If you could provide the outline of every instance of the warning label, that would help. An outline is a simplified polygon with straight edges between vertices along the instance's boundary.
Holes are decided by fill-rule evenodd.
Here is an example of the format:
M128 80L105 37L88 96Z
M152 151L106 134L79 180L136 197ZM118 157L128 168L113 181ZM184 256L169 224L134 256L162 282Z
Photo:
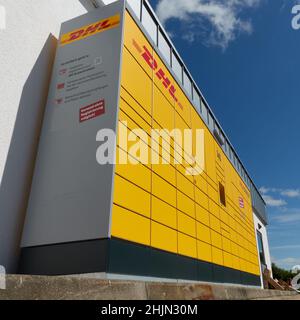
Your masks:
M80 109L80 122L84 122L102 115L105 113L105 101L103 100L101 100L99 101L87 106Z

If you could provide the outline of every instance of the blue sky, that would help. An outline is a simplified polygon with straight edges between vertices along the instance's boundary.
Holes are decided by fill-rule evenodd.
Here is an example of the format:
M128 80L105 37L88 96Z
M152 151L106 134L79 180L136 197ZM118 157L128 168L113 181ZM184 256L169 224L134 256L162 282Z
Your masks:
M274 0L171 0L151 0L151 4L156 8L178 50L214 111L257 185L261 190L267 202L270 221L269 236L272 258L280 266L288 268L300 263L300 124L300 82L298 77L300 68L300 30L294 30L291 25L292 16L291 11L296 1Z

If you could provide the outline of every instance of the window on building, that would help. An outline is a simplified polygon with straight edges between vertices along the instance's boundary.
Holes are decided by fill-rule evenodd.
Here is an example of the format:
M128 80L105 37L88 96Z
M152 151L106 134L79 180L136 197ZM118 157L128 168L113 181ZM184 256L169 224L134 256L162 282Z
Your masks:
M266 265L266 262L264 249L262 233L261 232L257 230L257 237L258 241L259 255L261 264L263 269L265 269Z
M140 20L141 16L140 18L141 12L141 0L127 0L128 3L131 8L135 14L138 18Z
M159 29L158 38L158 47L162 54L165 59L170 66L171 62L171 48L163 33Z
M234 156L234 165L237 170L237 159L235 155Z
M212 132L213 132L215 124L215 122L210 112L208 114L208 125L211 131Z
M238 162L238 171L241 176L241 165L239 161Z
M220 134L220 129L217 124L215 121L213 125L214 129L219 136Z
M225 188L222 183L219 183L219 189L220 199L220 203L224 206L226 206L226 201Z
M182 82L182 67L179 61L179 60L174 52L172 54L172 69L179 80L181 84Z
M201 97L200 98L200 111L201 115L203 111L203 105L204 103Z
M250 180L248 174L247 176L247 183L249 189L250 187Z
M232 162L233 160L233 154L232 149L229 145L229 157Z
M193 93L193 98L194 104L196 108L196 109L200 114L201 112L201 99L199 93L198 93L196 88L194 86Z
M225 149L225 138L223 133L220 129L220 136L223 143L223 149Z
M149 9L144 5L143 4L142 17L142 23L146 30L149 35L155 44L157 45L157 25L151 14Z
M202 100L202 117L205 123L208 124L208 111L206 106L204 102Z
M224 147L225 151L225 152L229 158L229 146L227 141L226 139Z
M190 97L192 96L192 82L186 71L184 69L183 78L183 82L184 88L185 88L187 92Z

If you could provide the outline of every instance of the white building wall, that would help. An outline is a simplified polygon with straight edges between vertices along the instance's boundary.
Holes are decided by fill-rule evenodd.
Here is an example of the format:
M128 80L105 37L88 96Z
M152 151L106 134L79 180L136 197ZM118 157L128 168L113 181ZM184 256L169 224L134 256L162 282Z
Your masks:
M255 232L259 231L262 235L264 250L267 268L272 272L272 265L270 252L269 245L267 229L263 222L260 220L258 216L257 217L255 213L252 215L254 216L254 220ZM261 228L258 227L261 226ZM257 234L256 235L257 237Z
M31 178L30 173L32 169L41 120L48 89L48 84L55 50L56 42L53 37L48 37L51 33L58 38L61 23L82 14L87 12L78 0L0 0L0 118L0 263L11 273L16 271L18 261L20 240L26 207ZM6 166L7 155L10 158ZM5 12L5 26L4 19Z
M0 29L0 135L0 182L2 176L14 125L23 86L43 47L50 33L58 37L60 26L62 22L87 12L78 0L0 0L0 7L5 8L6 18L6 29Z

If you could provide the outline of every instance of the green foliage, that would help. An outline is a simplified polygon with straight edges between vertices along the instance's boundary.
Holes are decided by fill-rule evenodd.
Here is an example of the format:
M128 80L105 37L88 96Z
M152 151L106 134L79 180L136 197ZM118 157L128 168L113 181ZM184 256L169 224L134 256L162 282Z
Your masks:
M282 280L286 282L288 282L295 277L295 274L294 274L290 271L283 269L280 268L273 263L272 265L273 277L273 278L278 280Z

